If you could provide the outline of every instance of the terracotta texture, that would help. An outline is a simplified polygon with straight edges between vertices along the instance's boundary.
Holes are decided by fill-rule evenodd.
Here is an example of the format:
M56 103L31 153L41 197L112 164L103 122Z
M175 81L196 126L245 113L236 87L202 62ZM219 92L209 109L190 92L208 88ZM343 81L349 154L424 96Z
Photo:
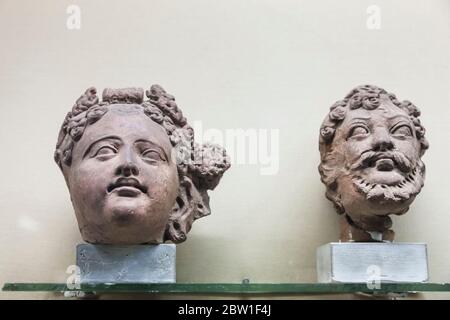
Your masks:
M333 202L338 213L342 214L341 221L341 241L392 241L395 233L390 229L392 225L391 214L400 215L405 213L424 184L425 166L421 158L428 146L425 136L425 130L419 121L420 111L409 101L400 101L392 94L375 86L365 85L354 88L344 99L333 104L320 129L319 147L321 158L319 169L322 181L326 186L326 197Z
M156 84L145 92L148 99L144 101L144 90L139 88L105 89L100 103L95 88L89 88L77 101L66 117L61 128L55 152L55 160L61 169L68 187L82 237L86 242L98 244L133 244L173 242L178 243L184 241L195 220L210 214L208 190L215 188L226 170L231 166L224 149L220 146L209 144L200 145L194 142L194 134L172 96Z

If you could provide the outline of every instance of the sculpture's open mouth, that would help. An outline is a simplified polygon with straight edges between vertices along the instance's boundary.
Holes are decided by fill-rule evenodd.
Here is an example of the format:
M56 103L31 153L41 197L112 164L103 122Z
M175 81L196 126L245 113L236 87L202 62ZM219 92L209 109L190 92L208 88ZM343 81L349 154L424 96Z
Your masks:
M377 152L371 151L367 151L362 154L360 158L352 167L354 169L368 169L373 168L379 171L391 171L397 169L405 173L409 173L413 168L411 161L403 154L397 151Z
M116 192L119 196L130 197L134 197L142 193L147 194L147 188L140 183L137 179L133 178L118 178L115 182L110 184L107 188L107 192L109 193Z
M374 160L371 164L371 166L376 168L377 170L382 171L392 171L395 167L396 166L395 161L394 159L386 157L387 158L379 158L378 160Z
M365 163L366 167L374 167L378 170L383 171L390 171L394 169L397 165L397 161L396 160L393 156L380 153L374 156L367 159Z

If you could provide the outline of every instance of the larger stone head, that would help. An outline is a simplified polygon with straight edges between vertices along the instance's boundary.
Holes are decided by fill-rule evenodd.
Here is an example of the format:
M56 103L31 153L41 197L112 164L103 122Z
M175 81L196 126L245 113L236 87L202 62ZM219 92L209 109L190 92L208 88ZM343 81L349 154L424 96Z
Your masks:
M214 189L230 164L223 148L210 144L200 145L194 142L194 134L172 96L164 91L160 86L154 85L146 93L148 100L144 101L144 92L141 88L105 89L101 103L97 97L95 88L89 88L77 101L66 117L60 131L55 153L55 160L61 169L68 187L82 237L86 242L102 244L128 244L161 243L167 240L177 243L185 240L194 220L210 214L208 190Z
M420 110L409 101L398 101L395 95L375 86L365 85L354 88L344 99L334 103L322 124L320 131L319 147L321 158L319 169L322 181L327 187L326 195L334 204L337 210L341 215L341 241L352 241L393 240L394 232L390 229L392 222L388 215L393 214L399 215L405 213L424 184L425 166L421 158L428 146L424 136L425 131L419 120Z

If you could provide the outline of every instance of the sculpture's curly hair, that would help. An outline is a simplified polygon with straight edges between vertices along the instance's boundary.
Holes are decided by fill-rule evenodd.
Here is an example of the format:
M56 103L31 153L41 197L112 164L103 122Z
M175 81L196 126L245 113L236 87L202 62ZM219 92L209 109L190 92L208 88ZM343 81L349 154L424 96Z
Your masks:
M178 107L173 96L169 94L159 85L152 85L150 89L145 92L149 100L143 101L144 92L142 88L105 89L100 103L95 87L91 87L78 99L72 109L66 116L59 133L54 159L62 171L64 166L71 166L72 154L75 143L80 140L87 126L96 122L108 111L108 105L121 103L128 104L139 104L143 109L144 114L163 127L168 135L171 143L177 153L177 167L180 180L180 191L174 209L169 219L169 223L166 228L165 240L170 240L177 243L185 240L194 220L210 214L208 190L213 190L219 182L223 174L230 166L230 161L224 149L220 146L206 143L202 145L195 143L193 129L188 123L182 112ZM194 201L189 201L193 196L197 196Z
M425 129L422 125L419 118L421 112L416 106L409 101L405 100L400 102L395 95L379 87L372 85L363 85L355 88L348 93L345 98L334 103L330 108L330 112L325 118L320 128L319 149L321 156L321 162L319 166L319 172L321 176L321 180L327 187L326 197L333 202L338 212L342 213L343 209L336 198L334 190L336 186L336 178L332 173L332 169L327 166L327 161L332 153L332 143L336 130L346 116L347 111L362 108L368 110L372 110L378 108L380 104L380 96L383 94L387 95L394 105L402 109L407 113L414 125L415 129L415 134L421 146L420 155L421 157L429 146L425 136Z

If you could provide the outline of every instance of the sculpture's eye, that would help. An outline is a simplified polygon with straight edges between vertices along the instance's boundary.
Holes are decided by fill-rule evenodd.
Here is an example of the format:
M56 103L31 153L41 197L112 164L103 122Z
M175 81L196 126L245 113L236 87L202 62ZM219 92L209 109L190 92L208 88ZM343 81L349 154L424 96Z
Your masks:
M95 157L102 159L105 159L116 154L117 152L117 151L114 147L110 146L103 146L97 150L94 156Z
M160 161L164 160L164 158L157 150L153 149L147 149L142 152L142 158L143 156L144 160L155 161Z
M391 133L396 136L412 136L412 132L410 126L404 124L394 127Z
M357 125L351 128L348 138L349 137L364 136L368 134L369 133L369 129L365 126L361 125Z

